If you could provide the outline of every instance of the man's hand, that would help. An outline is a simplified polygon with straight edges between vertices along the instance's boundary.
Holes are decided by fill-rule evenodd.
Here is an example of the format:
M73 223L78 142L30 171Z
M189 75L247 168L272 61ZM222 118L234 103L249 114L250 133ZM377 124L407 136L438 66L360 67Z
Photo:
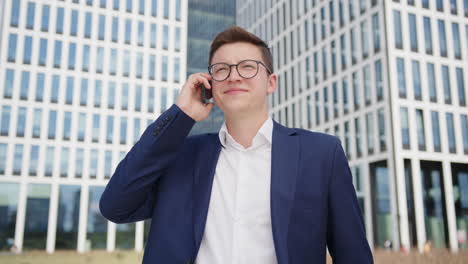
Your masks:
M190 75L180 92L176 101L176 105L184 111L188 115L197 122L198 122L207 118L214 105L213 103L203 104L201 96L201 85L204 85L207 89L211 89L211 86L209 82L212 78L208 73L197 73Z

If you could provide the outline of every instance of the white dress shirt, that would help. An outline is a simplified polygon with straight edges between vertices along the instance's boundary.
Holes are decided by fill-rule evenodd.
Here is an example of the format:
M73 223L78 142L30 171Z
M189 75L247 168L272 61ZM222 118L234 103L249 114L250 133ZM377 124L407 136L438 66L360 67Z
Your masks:
M221 152L216 167L207 218L203 237L196 261L197 264L216 264L220 263L241 264L272 264L277 263L272 233L270 203L271 154L273 123L272 119L268 118L256 134L250 147L245 148L234 140L227 130L225 122L218 133L222 146Z

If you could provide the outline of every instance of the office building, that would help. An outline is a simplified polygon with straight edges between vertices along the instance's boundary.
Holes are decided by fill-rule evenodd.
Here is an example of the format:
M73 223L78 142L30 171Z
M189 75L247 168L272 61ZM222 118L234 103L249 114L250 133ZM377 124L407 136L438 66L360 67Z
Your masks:
M466 240L468 229L468 109L466 100L468 83L468 0L443 0L395 0L391 1L375 0L264 0L260 1L238 0L236 18L239 25L267 40L273 52L275 71L279 77L279 90L269 98L271 115L282 124L335 135L339 138L348 157L354 184L363 214L369 243L375 248L390 245L396 250L401 248L423 250L425 244L430 241L433 247L449 248L453 252L468 247Z

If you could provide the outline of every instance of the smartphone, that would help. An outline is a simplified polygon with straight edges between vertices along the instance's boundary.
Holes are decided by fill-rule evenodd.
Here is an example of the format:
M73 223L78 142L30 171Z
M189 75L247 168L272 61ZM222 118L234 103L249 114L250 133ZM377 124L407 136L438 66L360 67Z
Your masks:
M202 86L201 92L202 94L201 99L202 97L202 102L205 104L212 102L212 94L211 89L207 89L202 83L201 88ZM209 81L208 81L211 87L212 83L209 79Z

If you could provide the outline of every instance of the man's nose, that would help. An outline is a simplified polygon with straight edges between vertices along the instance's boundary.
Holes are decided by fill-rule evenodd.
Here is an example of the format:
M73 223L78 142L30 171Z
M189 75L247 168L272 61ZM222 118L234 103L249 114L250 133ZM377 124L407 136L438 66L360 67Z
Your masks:
M237 70L237 66L235 65L231 65L231 70L230 74L228 78L229 81L234 81L241 80L242 78L238 72Z

